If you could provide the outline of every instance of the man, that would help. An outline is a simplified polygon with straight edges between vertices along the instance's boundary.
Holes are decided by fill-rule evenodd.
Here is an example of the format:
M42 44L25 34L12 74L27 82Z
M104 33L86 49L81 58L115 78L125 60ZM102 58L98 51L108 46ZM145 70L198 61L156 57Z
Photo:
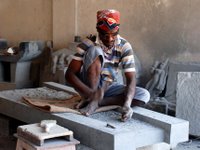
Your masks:
M97 22L96 27L98 32L98 36L99 40L95 41L94 38L88 38L82 41L82 43L77 46L77 53L73 57L73 59L69 65L68 69L66 72L66 79L68 83L72 86L79 92L83 99L77 106L78 109L85 107L85 110L82 109L82 113L87 116L93 113L97 108L101 106L114 105L118 105L122 106L122 121L127 121L125 120L130 119L133 113L131 106L139 102L146 103L149 101L150 96L148 91L142 88L136 87L135 74L135 65L133 51L131 45L124 39L120 37L119 32L120 14L117 10L109 9L107 10L102 10L97 12ZM123 69L126 80L126 85L121 84L117 82L117 77L119 66Z

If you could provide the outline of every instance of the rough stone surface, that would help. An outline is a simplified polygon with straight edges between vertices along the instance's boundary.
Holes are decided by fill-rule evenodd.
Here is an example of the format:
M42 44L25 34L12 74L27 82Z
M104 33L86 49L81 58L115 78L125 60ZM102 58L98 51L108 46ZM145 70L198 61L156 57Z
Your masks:
M138 148L135 150L170 150L170 145L166 143L161 142L163 143L154 144L149 146Z
M189 133L193 135L200 136L200 125L199 127L200 113L200 87L199 83L200 79L200 72L180 72L178 73L177 88L177 97L176 112L176 116L183 119L188 120L190 123L189 129Z
M177 76L178 72L181 72L200 71L200 64L198 63L193 62L192 64L192 62L188 63L174 62L169 62L168 78L166 86L166 89L165 98L169 101L173 103L176 103L176 90Z

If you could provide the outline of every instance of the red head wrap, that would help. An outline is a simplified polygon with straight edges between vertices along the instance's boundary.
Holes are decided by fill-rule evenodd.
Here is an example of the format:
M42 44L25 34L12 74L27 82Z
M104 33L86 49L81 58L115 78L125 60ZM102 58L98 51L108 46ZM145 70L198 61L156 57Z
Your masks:
M115 29L119 29L120 19L120 15L119 11L113 10L114 9L109 9L107 10L101 10L97 12L97 28L100 28L102 30L107 31L117 28Z

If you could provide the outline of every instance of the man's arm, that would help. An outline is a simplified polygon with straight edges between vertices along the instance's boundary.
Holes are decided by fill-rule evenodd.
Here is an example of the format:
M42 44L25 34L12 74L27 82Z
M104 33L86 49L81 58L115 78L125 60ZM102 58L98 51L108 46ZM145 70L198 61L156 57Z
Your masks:
M125 73L126 81L126 97L125 104L130 107L134 96L135 94L136 81L135 76L135 72L127 72Z
M122 121L126 121L126 120L131 118L133 113L131 106L132 101L135 94L136 81L135 78L135 72L127 72L125 73L126 81L126 86L125 99L123 107Z
M73 59L69 65L69 66L65 74L66 81L73 87L74 87L74 89L78 91L81 95L85 97L89 97L89 94L90 96L92 92L93 92L91 88L90 88L81 81L77 76L77 75L80 71L82 65L82 61L75 60Z

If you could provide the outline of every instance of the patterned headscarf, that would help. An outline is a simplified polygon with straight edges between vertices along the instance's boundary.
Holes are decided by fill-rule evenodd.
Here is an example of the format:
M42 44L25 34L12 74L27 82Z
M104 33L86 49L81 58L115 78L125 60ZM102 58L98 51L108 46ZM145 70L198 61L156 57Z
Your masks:
M101 29L102 30L107 31L117 28L115 29L119 29L120 19L120 15L119 11L112 9L109 9L105 10L101 10L97 12L97 28Z

